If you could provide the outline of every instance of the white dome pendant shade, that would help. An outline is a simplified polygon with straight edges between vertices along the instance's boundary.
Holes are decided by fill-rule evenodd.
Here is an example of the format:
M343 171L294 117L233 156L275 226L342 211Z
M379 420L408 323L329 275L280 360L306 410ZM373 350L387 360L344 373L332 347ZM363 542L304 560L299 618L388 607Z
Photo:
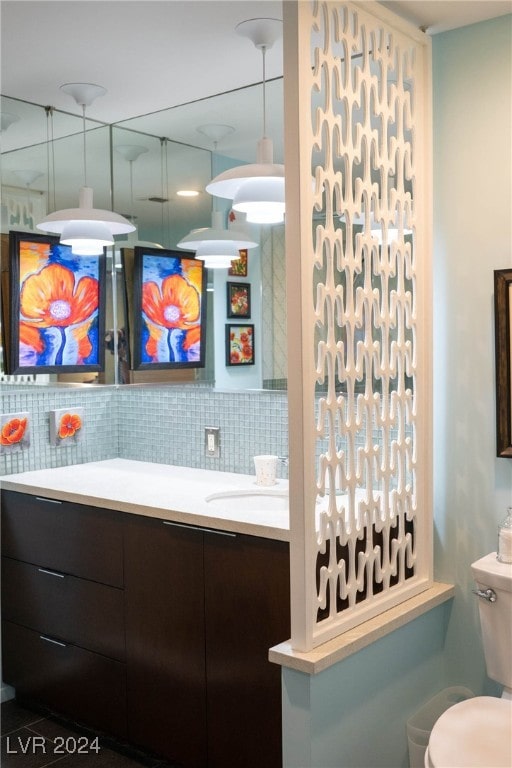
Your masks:
M212 211L212 227L194 229L176 245L180 248L195 251L196 258L202 260L206 268L221 269L229 268L232 261L238 259L240 250L256 247L259 243L244 236L242 232L225 229L222 222L222 211Z
M264 136L258 143L258 163L234 167L220 174L206 186L206 190L209 194L233 200L233 210L245 213L248 223L278 223L283 221L285 209L285 188L284 165L273 163L273 147L272 140Z
M135 231L135 226L124 217L112 211L93 208L93 190L87 184L85 108L92 103L97 96L103 95L106 91L103 87L88 83L71 83L60 86L62 90L72 96L82 108L83 124L83 147L84 183L79 192L79 207L57 211L50 214L42 221L36 225L37 229L50 233L60 235L60 243L71 246L73 254L85 256L101 254L105 246L114 245L114 235L123 235Z
M37 228L52 234L59 234L61 244L71 245L73 253L80 255L93 255L102 253L104 247L114 244L114 235L126 234L135 230L135 226L122 216L111 211L93 208L93 190L89 187L81 187L79 193L79 208L65 209L50 214L41 222L37 224Z
M386 241L388 245L399 240L400 230L397 212L392 219L387 222L387 228ZM383 221L376 219L374 213L370 212L369 217L370 225L370 229L374 237L376 237L379 246L383 246L383 234L384 228ZM360 214L353 216L352 223L362 227L364 230L365 224L365 210ZM405 224L404 218L403 232L403 236L409 236L413 234L413 230ZM345 215L341 215L341 220L346 221Z
M263 136L258 143L256 163L234 167L218 175L205 187L208 193L215 196L231 199L233 210L246 213L246 219L248 223L269 224L283 222L285 207L285 188L284 165L273 163L273 144L271 139L266 136L266 97L265 58L266 52L282 34L282 23L281 19L265 18L256 18L239 23L236 28L237 33L249 38L262 53L263 71L262 81L263 89Z

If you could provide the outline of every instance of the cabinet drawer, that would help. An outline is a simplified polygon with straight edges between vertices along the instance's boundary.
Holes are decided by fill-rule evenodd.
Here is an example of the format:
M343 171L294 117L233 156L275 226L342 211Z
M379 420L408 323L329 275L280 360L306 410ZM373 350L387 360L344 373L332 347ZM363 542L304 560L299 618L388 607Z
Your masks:
M121 589L62 574L4 557L2 561L2 608L3 618L44 634L48 634L115 659L125 660L124 621L124 595Z
M22 560L46 568L118 587L123 587L123 558L122 529L118 513L68 502L62 502L10 491L2 491L2 554L15 559Z
M2 636L4 667L3 672L4 680L15 687L18 697L32 700L59 713L69 716L91 727L124 738L126 731L126 682L125 665L121 663L71 645L62 645L43 638L38 633L3 620L2 625Z

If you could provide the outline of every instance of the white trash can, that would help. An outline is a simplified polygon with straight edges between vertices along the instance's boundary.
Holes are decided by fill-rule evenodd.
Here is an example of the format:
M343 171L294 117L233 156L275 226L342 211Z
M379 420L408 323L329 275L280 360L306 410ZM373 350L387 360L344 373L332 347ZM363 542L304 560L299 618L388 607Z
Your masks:
M445 688L430 700L407 721L407 731L410 768L424 768L424 757L432 729L438 718L450 707L464 700L474 697L473 692L467 688L460 686Z

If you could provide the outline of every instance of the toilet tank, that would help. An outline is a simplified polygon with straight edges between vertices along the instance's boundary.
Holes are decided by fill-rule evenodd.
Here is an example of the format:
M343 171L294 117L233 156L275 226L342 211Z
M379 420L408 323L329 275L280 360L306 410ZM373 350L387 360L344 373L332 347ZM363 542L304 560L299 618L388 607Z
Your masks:
M512 684L512 564L500 563L494 551L470 565L472 573L478 589L484 591L490 588L496 593L496 602L490 602L483 598L478 598L483 641L487 673L490 678L510 689Z

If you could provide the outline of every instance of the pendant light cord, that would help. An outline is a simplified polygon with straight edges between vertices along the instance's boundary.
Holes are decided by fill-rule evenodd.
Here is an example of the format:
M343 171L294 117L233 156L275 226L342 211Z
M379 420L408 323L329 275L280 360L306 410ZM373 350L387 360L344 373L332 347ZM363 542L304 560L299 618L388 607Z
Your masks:
M168 140L165 136L160 138L161 148L161 185L162 191L161 195L162 199L161 224L162 230L162 238L169 248L170 240L170 215L168 195L169 178L168 175L168 165L167 146Z
M263 97L263 137L266 137L266 53L267 47L262 45L261 49L262 53L262 75Z
M168 161L168 152L167 150L168 140L166 137L165 142L165 174L166 186L165 193L166 203L163 204L167 207L166 208L167 242L167 246L170 247L170 215L169 192L169 184Z
M135 218L134 208L133 185L133 160L129 160L129 167L130 189L130 206L131 222L133 225Z
M47 139L46 143L47 175L47 192L49 210L56 211L55 188L55 163L54 140L53 114L55 109L51 106L46 106L45 108L47 123L46 127Z
M84 186L87 187L87 174L86 151L86 105L82 104L82 110L83 132L83 154L84 176Z

